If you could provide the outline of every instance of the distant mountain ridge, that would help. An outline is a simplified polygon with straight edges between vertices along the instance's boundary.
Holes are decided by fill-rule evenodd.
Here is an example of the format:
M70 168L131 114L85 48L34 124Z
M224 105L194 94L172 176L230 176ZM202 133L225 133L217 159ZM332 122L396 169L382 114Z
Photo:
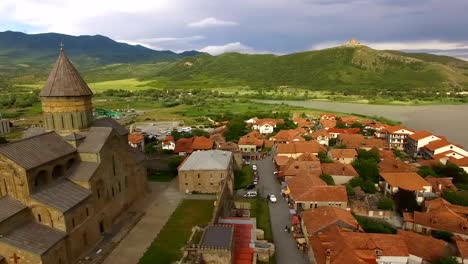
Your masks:
M58 55L60 43L63 43L67 54L79 68L83 69L100 65L105 65L117 63L149 63L161 61L170 61L198 55L198 51L187 51L179 54L171 51L160 51L154 50L138 45L133 45L117 42L107 37L100 35L89 36L89 35L76 36L54 33L28 34L10 31L0 32L0 71L10 71L20 69L26 70L27 68L36 67L43 65L49 65L54 62Z

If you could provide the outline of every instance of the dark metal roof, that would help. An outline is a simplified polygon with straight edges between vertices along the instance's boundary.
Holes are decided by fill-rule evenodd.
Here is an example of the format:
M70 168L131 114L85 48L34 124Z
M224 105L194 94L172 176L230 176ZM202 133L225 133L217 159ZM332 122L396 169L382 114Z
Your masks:
M20 166L27 170L31 169L75 152L75 148L65 141L57 134L54 132L50 132L24 139L4 145L0 145L0 154L2 154Z
M85 136L74 132L70 134L63 137L64 140L71 141L77 141L85 138Z
M232 241L233 237L233 227L229 226L210 226L205 229L205 233L204 234L203 239L200 245L203 247L230 248L231 248Z
M74 183L67 179L62 179L55 182L36 193L32 194L31 197L35 200L45 204L58 210L64 213L87 198L91 195L90 191Z
M99 163L93 162L79 162L75 164L74 164L70 170L69 180L70 179L76 181L84 181L88 182L90 179L94 174L99 166Z
M25 209L28 207L15 199L8 196L3 196L5 197L0 198L0 223L5 220Z
M113 130L111 127L91 127L87 134L85 139L84 140L78 147L78 152L85 153L99 153L100 151L111 134Z
M98 127L110 127L114 129L117 133L118 134L122 136L127 135L129 132L125 127L120 124L115 120L111 118L106 117L104 118L96 119L94 122L93 126Z
M3 235L0 239L0 243L5 243L24 250L40 255L42 255L55 245L66 236L65 232L34 222L31 222L24 225L13 230L9 233Z
M23 139L32 137L43 134L47 133L47 131L42 127L31 127L29 128L23 132L23 136L22 137Z
M45 85L40 93L40 97L65 97L88 96L92 96L93 94L91 90L75 68L66 56L62 50L49 76Z

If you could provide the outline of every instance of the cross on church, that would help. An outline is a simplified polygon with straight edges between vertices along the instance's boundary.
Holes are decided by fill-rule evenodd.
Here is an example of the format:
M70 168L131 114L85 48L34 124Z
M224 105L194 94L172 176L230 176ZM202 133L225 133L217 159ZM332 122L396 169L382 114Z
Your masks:
M12 257L9 258L14 261L15 264L18 264L20 259L22 258L20 257L15 253L14 253Z

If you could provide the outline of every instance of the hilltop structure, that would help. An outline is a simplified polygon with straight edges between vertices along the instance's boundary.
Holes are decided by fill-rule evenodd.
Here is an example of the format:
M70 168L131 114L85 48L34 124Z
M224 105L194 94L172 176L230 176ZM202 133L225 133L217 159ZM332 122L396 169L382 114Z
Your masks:
M363 45L354 38L352 38L352 39L344 44L344 46L360 46Z
M141 159L133 152L129 151L128 140L128 130L110 118L93 120L92 109L92 92L61 49L59 57L43 89L40 94L44 113L44 122L47 132L32 136L0 147L0 263L37 263L58 264L75 263L101 240L105 234L112 231L117 218L135 201L144 196L147 191L146 172Z

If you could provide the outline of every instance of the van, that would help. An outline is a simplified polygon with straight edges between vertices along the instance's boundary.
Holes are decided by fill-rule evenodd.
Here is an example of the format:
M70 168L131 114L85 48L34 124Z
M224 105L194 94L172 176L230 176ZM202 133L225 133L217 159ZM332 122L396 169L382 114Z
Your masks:
M243 195L245 196L243 197L252 198L258 197L257 196L257 192L255 191L249 191Z

